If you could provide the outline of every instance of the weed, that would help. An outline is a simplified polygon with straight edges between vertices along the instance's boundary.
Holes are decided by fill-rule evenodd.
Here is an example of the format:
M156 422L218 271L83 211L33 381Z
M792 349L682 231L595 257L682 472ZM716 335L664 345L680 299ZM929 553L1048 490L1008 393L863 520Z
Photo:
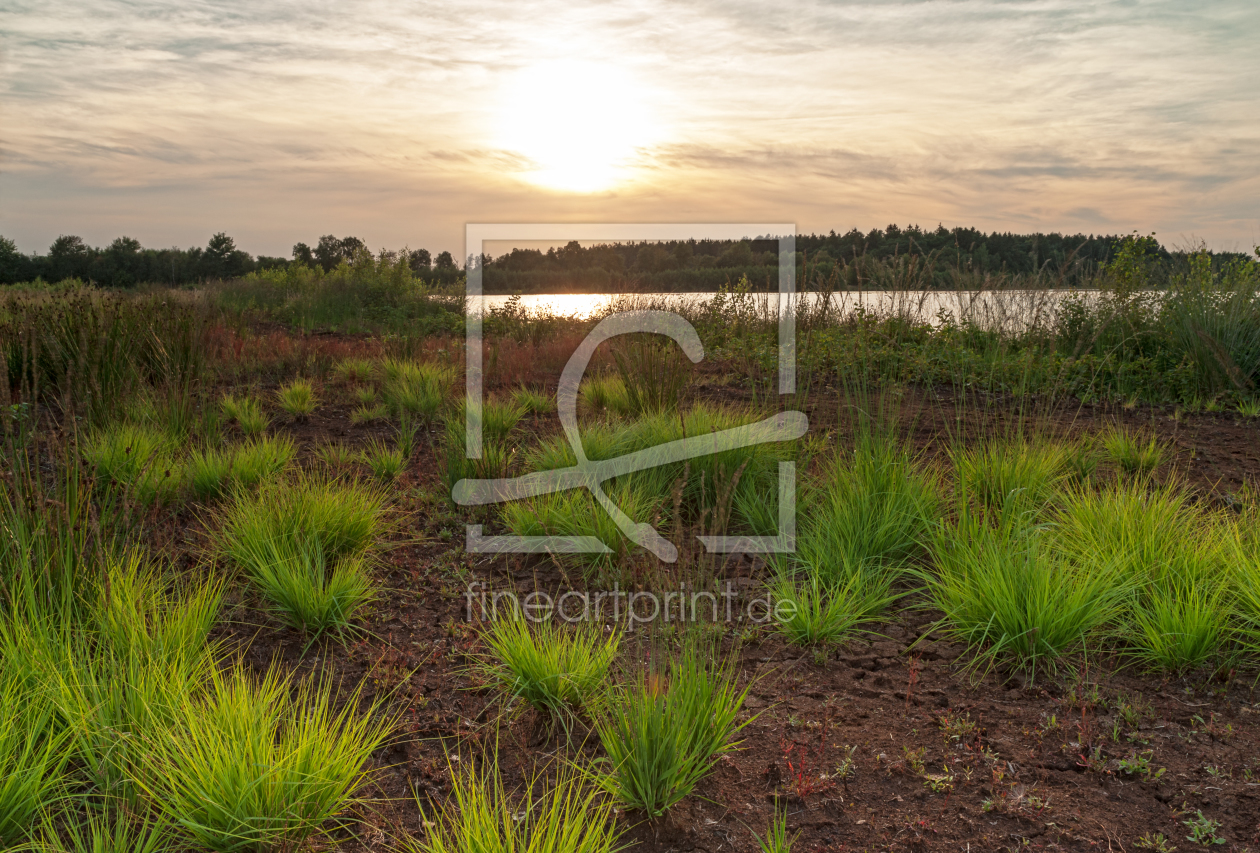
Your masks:
M1160 833L1149 833L1144 834L1133 842L1134 849L1138 849L1154 851L1154 853L1175 853L1177 848L1171 844L1165 836Z
M1128 757L1118 761L1118 768L1127 775L1136 775L1141 777L1144 781L1157 780L1166 773L1166 768L1153 768L1151 762L1153 751L1149 750L1140 753L1133 750Z
M793 835L788 835L787 817L787 810L776 806L774 817L764 838L753 832L761 853L791 853L792 848L800 833Z
M1207 818L1201 811L1196 811L1196 817L1181 822L1191 831L1186 839L1202 846L1213 846L1227 843L1225 839L1216 834L1220 827L1220 822Z

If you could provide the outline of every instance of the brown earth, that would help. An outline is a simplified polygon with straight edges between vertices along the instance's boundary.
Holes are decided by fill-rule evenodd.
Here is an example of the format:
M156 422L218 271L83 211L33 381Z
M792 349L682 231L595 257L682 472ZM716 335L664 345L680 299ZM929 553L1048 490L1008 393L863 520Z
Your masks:
M752 685L740 750L721 760L692 796L655 823L627 813L618 818L636 851L753 851L779 803L787 807L797 850L1135 850L1141 836L1160 832L1182 851L1196 848L1184 823L1201 814L1220 823L1221 850L1260 849L1260 703L1253 671L1170 679L1137 673L1110 659L1082 661L1076 674L1026 680L966 669L970 655L931 631L936 614L911 602L873 635L822 655L786 644L766 628L729 630L722 641ZM243 586L236 585L220 636L247 649L247 660L261 668L277 657L301 672L324 667L349 688L363 680L365 700L385 697L400 720L400 736L376 756L375 802L352 827L315 847L350 851L395 849L396 836L423 832L418 800L429 819L450 792L450 766L480 762L497 741L499 767L509 787L564 756L585 765L600 753L579 731L568 748L560 734L545 735L531 713L505 718L498 700L466 671L481 647L462 594L469 581L484 581L525 592L581 584L544 557L485 558L462 551L463 518L442 497L434 452L421 436L414 459L395 489L396 523L378 580L388 589L371 613L366 633L345 645L326 639L307 649L308 639L272 620ZM1116 422L1153 430L1176 450L1161 476L1181 476L1207 500L1229 505L1245 482L1260 479L1259 423L1227 415L1175 415L1170 409L1057 406L1017 419L1010 400L970 402L962 432L970 437L1010 433L1015 423L1057 435L1091 432ZM351 426L349 394L328 388L324 404L307 423L281 426L299 440L305 464L319 442L392 436L387 425ZM957 422L952 401L920 390L906 397L901 420L926 457L940 457ZM208 513L185 509L158 536L193 567L204 554ZM823 388L806 403L814 432L845 429L839 395ZM756 589L760 565L745 558L723 566L723 573L746 595ZM713 373L702 378L696 395L729 402L748 397ZM523 442L556 429L553 414L518 427Z

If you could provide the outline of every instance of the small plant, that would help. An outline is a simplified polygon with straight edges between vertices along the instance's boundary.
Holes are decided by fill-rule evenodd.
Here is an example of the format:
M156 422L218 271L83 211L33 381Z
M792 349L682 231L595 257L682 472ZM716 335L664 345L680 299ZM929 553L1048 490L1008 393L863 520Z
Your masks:
M1145 833L1133 842L1134 849L1155 851L1155 853L1175 853L1177 848L1169 842L1167 838L1161 833Z
M718 758L736 747L731 738L749 722L736 722L747 691L735 687L735 670L723 664L710 669L701 650L690 644L670 667L668 673L640 673L632 684L622 689L597 720L597 730L606 754L605 767L596 778L597 784L614 799L657 818L692 791Z
M1219 821L1212 820L1203 815L1202 810L1197 810L1195 817L1181 822L1191 831L1186 839L1202 846L1212 846L1225 844L1226 840L1216 834L1221 825Z
M288 623L317 636L328 630L341 630L374 596L364 556L383 527L383 496L369 488L351 483L326 482L306 477L264 484L256 495L241 495L221 516L219 551L244 570Z
M358 404L363 407L372 407L378 403L378 395L375 388L371 386L358 386L353 390L353 395Z
M947 713L938 718L938 725L946 741L961 742L969 738L976 730L976 723L970 719L969 714L958 715L954 713Z
M941 774L923 774L925 786L934 793L949 793L953 791L954 787L955 776L949 770L948 765L943 765Z
M250 397L237 398L227 393L221 400L221 409L225 418L230 422L235 422L244 434L248 436L256 435L264 431L269 423L269 419L263 410L261 404L257 399Z
M497 762L488 759L479 773L466 762L463 769L452 771L454 782L452 795L445 803L441 817L426 834L423 841L406 840L408 853L511 853L516 850L534 853L616 853L623 848L617 842L617 830L614 822L615 804L587 785L581 772L562 767L554 777L535 776L526 783L524 791L514 798L508 795L499 776L491 770Z
M295 379L287 385L280 388L277 392L277 399L282 409L299 421L305 420L314 410L317 404L317 399L311 381L304 379Z
M1103 436L1102 443L1108 458L1126 474L1132 476L1136 475L1141 476L1148 475L1159 467L1165 454L1165 447L1154 436L1144 439L1122 429L1114 429Z
M1244 417L1251 418L1260 418L1260 399L1253 399L1240 402L1238 406L1238 413Z
M446 368L434 364L389 360L382 364L383 383L382 396L388 411L397 417L405 413L426 424L434 422L445 401L454 375Z
M754 832L753 835L757 842L761 853L790 853L793 845L799 836L799 832L794 835L789 835L787 823L788 816L786 808L776 807L774 817L764 838Z
M1157 780L1166 773L1166 768L1153 768L1151 762L1153 751L1149 750L1141 753L1134 751L1126 758L1118 760L1118 768L1127 775L1135 775L1141 777L1144 781Z
M354 804L356 792L369 776L364 764L390 733L393 722L380 716L375 708L360 716L356 694L334 711L331 686L305 681L296 684L273 668L256 682L240 663L225 673L213 669L205 694L190 695L174 709L172 725L150 746L145 782L146 792L164 811L168 820L194 843L217 853L296 847Z
M373 438L368 443L362 453L362 459L377 478L385 482L390 482L397 478L406 466L406 460L404 454L399 450Z
M480 672L509 697L519 697L550 718L562 718L590 705L589 701L603 690L619 644L620 633L611 632L604 638L598 629L584 624L568 630L551 620L531 627L529 621L516 613L510 613L489 623L484 637L492 655L478 666Z

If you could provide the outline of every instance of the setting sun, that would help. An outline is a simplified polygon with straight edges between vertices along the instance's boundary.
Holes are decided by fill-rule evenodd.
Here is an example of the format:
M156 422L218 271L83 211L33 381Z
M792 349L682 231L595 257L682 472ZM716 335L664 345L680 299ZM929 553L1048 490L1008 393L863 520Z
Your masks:
M512 75L503 89L501 106L497 113L498 131L501 146L529 160L521 176L530 182L553 190L586 193L609 189L632 178L635 151L658 136L643 94L643 87L626 69L617 66L587 61L563 60L535 64Z

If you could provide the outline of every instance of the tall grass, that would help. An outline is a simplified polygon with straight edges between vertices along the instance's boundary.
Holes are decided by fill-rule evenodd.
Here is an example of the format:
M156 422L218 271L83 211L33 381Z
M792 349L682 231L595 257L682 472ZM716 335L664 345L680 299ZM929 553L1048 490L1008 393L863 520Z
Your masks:
M28 683L10 660L2 659L0 671L0 843L17 846L34 830L40 816L59 798L69 751L66 746L69 733L60 723L56 708L40 690Z
M1059 488L1065 484L1071 473L1071 455L1066 447L1048 442L1014 440L1010 441L989 441L977 447L957 449L951 454L959 491L968 495L983 509L989 512L1007 509L1035 515L1045 509Z
M96 432L87 438L83 453L101 480L115 483L125 488L137 503L146 506L158 501L169 502L178 492L181 482L181 469L175 462L172 444L166 436L147 427L125 423L115 423Z

